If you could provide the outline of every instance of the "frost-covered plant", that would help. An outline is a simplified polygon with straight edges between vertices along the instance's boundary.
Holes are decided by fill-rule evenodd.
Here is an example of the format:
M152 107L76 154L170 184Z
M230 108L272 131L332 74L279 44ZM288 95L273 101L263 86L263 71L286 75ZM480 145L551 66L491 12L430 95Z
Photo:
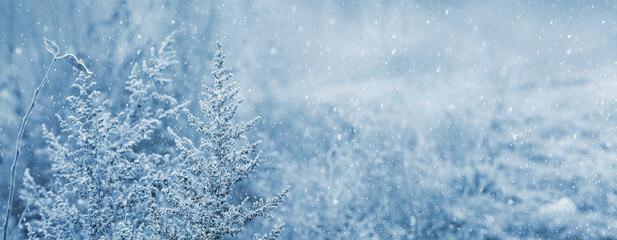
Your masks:
M130 93L129 102L123 113L125 118L124 123L128 124L127 128L143 128L140 130L133 131L140 134L132 136L138 142L150 135L150 131L155 127L148 127L146 126L160 125L164 118L175 116L176 112L178 108L176 99L167 93L167 88L172 81L165 73L165 71L178 63L177 54L171 45L174 41L173 34L166 38L158 49L154 48L150 49L151 58L147 61L145 60L140 64L134 64L125 89Z
M44 186L37 184L27 170L24 180L25 188L21 195L27 205L26 210L33 209L23 214L26 219L30 238L61 239L141 239L153 237L145 220L150 213L149 208L155 202L151 195L156 195L158 176L170 156L152 151L146 151L136 146L148 140L156 129L161 127L164 118L177 115L177 110L180 106L174 98L164 92L165 85L171 81L164 76L164 71L177 62L175 52L171 46L173 39L169 36L157 51L153 48L151 59L135 65L126 87L129 93L129 102L119 114L112 114L105 102L101 103L98 98L99 92L92 88L96 84L83 74L72 85L80 91L77 95L67 98L73 113L67 120L59 116L62 130L67 136L63 139L44 128L45 136L49 145L49 151L52 158L52 182Z
M100 92L94 90L95 82L82 72L73 85L79 93L67 98L72 112L68 117L58 116L63 135L57 136L42 126L52 161L52 181L44 185L37 184L27 169L24 178L25 189L20 192L27 206L19 219L25 221L30 239L150 239L160 237L172 239L217 239L240 232L244 224L260 216L268 216L267 212L284 201L287 190L270 199L260 199L249 204L248 198L238 204L231 203L230 195L234 184L246 178L259 163L259 154L255 154L258 142L248 144L235 150L235 142L243 137L243 133L250 129L259 118L234 126L231 121L241 101L234 99L238 93L237 83L225 84L231 76L230 70L223 67L224 56L219 49L215 58L215 88L206 87L205 100L201 104L208 122L203 122L184 109L188 116L190 125L204 135L198 149L188 139L178 137L172 130L162 131L167 118L177 116L178 109L184 107L165 91L170 80L163 72L176 63L176 53L170 45L174 40L169 36L159 49L151 49L152 58L135 65L126 87L129 95L125 108L117 114L112 114L108 102L99 98ZM171 151L165 142L175 141L181 153L177 158L171 158ZM280 226L258 239L276 239L280 234Z
M256 153L256 148L259 142L247 143L238 150L235 146L243 138L243 134L251 128L260 117L235 125L232 120L242 99L235 99L239 91L237 82L228 83L232 75L229 68L223 66L225 56L221 50L221 45L217 42L218 48L214 58L214 87L204 85L203 100L199 102L206 121L202 121L185 109L191 127L202 135L197 148L189 139L177 136L169 127L169 132L174 135L176 144L180 152L179 165L171 174L174 178L170 179L170 184L163 189L168 205L164 207L153 206L153 213L150 220L157 224L153 226L157 233L167 239L220 239L227 235L234 235L243 230L243 225L259 216L269 216L268 212L284 201L288 188L271 199L260 199L250 204L248 197L238 204L232 203L230 195L235 184L247 178L260 161L260 153ZM265 239L275 239L280 233L280 227L261 237Z
M34 221L37 226L28 223L29 236L34 237L40 234L45 238L58 239L66 239L78 237L89 237L97 239L108 233L115 218L104 213L113 213L111 203L117 190L117 182L126 175L119 173L112 177L112 168L125 161L110 149L108 143L116 124L102 106L97 106L96 99L99 92L90 90L95 83L89 81L88 77L81 75L73 86L79 89L79 95L69 97L68 100L75 115L69 116L67 121L60 118L63 131L68 133L68 142L61 142L60 138L55 136L44 128L45 136L49 144L52 160L52 171L54 178L47 191L33 182L27 171L24 183L26 188L22 196L28 205L36 208L41 218L40 222ZM32 194L38 192L38 196Z

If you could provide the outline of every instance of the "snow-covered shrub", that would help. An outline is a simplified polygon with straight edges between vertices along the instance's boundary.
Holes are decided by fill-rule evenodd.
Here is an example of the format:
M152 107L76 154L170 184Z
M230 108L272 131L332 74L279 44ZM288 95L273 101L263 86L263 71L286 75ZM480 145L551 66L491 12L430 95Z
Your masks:
M255 124L259 117L247 122L236 124L231 122L242 99L236 99L239 89L236 82L228 83L232 75L229 68L223 66L225 56L221 50L221 45L217 43L218 47L214 60L214 83L212 87L204 85L203 99L200 104L206 122L190 113L188 109L184 109L191 127L201 134L198 147L194 145L190 139L177 136L170 127L169 132L174 135L176 144L180 152L178 166L170 172L169 184L162 189L168 206L152 206L154 214L148 219L155 223L154 228L156 232L167 239L220 239L227 235L234 235L243 230L243 225L257 217L268 216L268 212L285 200L287 189L272 198L250 202L247 196L240 204L231 202L230 195L235 184L246 179L259 163L261 153L255 153L259 142L247 143L237 150L236 145L241 143L245 133ZM269 239L276 238L280 232L280 227L275 229L269 234L263 235L262 238Z
M126 87L129 94L129 100L123 111L117 114L112 114L107 103L98 97L100 93L92 89L96 83L82 73L72 86L79 90L77 94L68 98L72 114L67 117L58 116L62 130L66 135L57 136L44 128L52 163L52 181L44 186L37 184L27 170L24 180L25 189L20 194L26 202L26 212L22 215L28 227L28 233L31 238L39 237L57 239L87 238L91 239L108 238L117 238L128 239L152 236L145 221L148 214L150 195L155 194L157 177L170 158L169 154L161 149L155 152L151 147L148 152L137 146L150 139L156 129L161 127L162 119L177 116L176 110L181 107L173 97L164 92L164 88L170 81L163 72L177 62L175 58L176 53L171 46L173 39L169 36L156 52L153 48L151 59L135 65ZM164 142L164 136L157 136L159 142Z
M246 223L260 216L268 216L268 212L285 200L287 189L272 198L249 201L248 197L240 203L233 203L230 195L235 184L248 177L260 161L259 154L255 154L258 142L249 143L239 149L234 148L236 142L245 138L243 134L251 128L258 119L236 125L231 122L241 101L236 99L239 89L236 83L226 83L231 76L230 69L223 67L224 56L219 48L215 57L214 88L206 87L204 101L200 102L208 122L203 122L185 109L190 125L203 135L197 149L188 139L179 137L167 126L168 131L161 131L167 125L171 124L184 104L179 104L175 98L166 92L171 79L164 72L177 63L175 50L170 46L174 39L168 37L158 49L151 48L151 59L135 65L127 83L128 102L119 113L113 115L108 102L101 99L90 76L81 73L73 85L79 92L68 98L72 114L67 117L58 116L63 134L57 135L43 127L49 147L48 151L52 161L52 182L40 185L26 169L21 197L26 203L26 209L19 218L26 223L28 235L32 239L148 239L157 238L180 239L217 239L238 233ZM263 239L276 239L280 234L281 226L258 238ZM179 151L179 156L172 157L174 140Z

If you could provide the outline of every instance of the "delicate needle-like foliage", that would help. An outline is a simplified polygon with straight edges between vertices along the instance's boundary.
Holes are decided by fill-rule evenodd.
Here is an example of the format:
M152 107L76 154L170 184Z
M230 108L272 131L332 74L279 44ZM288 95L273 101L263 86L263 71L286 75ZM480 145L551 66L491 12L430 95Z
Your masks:
M261 154L255 152L259 142L248 143L239 149L235 148L237 141L255 124L259 117L245 123L234 124L232 120L242 99L236 99L239 89L236 82L228 83L232 75L229 68L223 66L225 56L221 50L221 45L217 43L218 47L214 59L214 83L212 87L205 85L204 99L199 102L206 121L201 120L185 109L191 127L201 134L200 143L197 147L188 139L177 136L170 127L169 131L175 136L175 141L180 153L180 166L170 174L174 176L168 187L162 189L170 206L161 208L155 207L151 220L156 223L155 230L166 239L220 239L226 235L234 235L242 231L243 225L259 216L268 216L268 212L284 201L288 189L269 199L260 199L250 204L248 197L238 204L231 203L230 194L234 185L247 177L259 163ZM277 237L280 230L276 230L264 237L270 239Z

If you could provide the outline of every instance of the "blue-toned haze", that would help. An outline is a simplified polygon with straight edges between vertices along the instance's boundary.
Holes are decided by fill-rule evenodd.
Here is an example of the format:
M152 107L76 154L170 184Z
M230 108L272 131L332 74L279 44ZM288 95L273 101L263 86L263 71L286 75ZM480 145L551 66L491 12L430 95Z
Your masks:
M61 238L251 238L255 235L285 239L617 239L617 2L559 1L526 2L512 1L228 1L34 1L5 0L0 3L0 207L4 214L10 181L10 170L20 121L53 56L46 50L43 38L55 41L63 53L71 53L94 74L86 76L65 62L54 65L26 127L17 173L16 193L8 234L15 239L25 238L27 234ZM219 40L226 67L231 68L230 87L217 87L212 64ZM74 222L59 221L72 214Z

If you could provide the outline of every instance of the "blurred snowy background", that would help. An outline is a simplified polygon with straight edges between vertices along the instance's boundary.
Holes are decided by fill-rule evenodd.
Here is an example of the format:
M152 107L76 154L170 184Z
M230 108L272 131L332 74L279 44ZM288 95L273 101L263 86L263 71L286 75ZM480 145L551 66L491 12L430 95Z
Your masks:
M172 85L178 100L191 100L194 111L204 75L209 78L210 62L217 41L221 41L245 100L238 118L245 121L259 114L263 119L248 138L261 139L266 160L254 175L237 188L238 196L270 196L289 183L292 187L287 201L275 211L273 220L251 222L243 238L273 222L285 224L283 239L617 239L617 3L613 1L543 1L536 3L525 1L299 1L278 0L266 1L77 1L4 0L0 5L0 189L2 203L6 203L10 166L18 125L33 91L51 57L44 48L42 37L47 37L85 61L111 105L121 107L126 100L123 87L134 61L141 61L151 47L176 30L176 47L181 63ZM69 66L56 66L27 127L19 174L27 166L44 183L50 163L41 137L41 123L57 131L56 113L65 111L65 99L72 91L68 86L75 77ZM12 206L23 208L18 199Z

